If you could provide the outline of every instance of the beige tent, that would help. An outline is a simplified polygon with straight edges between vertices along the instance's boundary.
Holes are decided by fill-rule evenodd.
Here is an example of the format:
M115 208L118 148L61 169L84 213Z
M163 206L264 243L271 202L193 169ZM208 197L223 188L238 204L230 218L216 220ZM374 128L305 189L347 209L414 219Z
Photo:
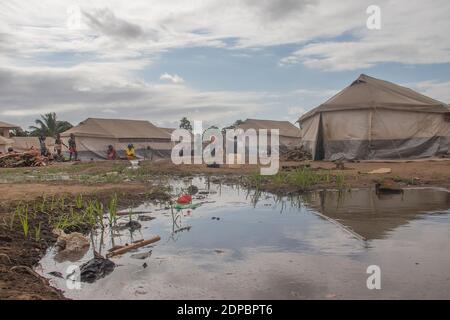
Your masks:
M5 153L7 152L9 147L12 147L13 143L14 142L10 139L6 138L2 136L0 136L0 153Z
M16 129L20 129L20 127L19 126L0 121L0 152L2 153L6 153L9 147L13 146L13 142L10 138L10 130Z
M315 160L356 159L387 159L422 158L442 155L450 153L450 109L446 104L420 94L410 89L385 81L373 78L362 74L356 81L320 106L303 115L298 121L302 131L302 144L311 151Z
M159 129L161 129L165 131L171 135L173 131L177 130L175 128L171 128L159 127Z
M11 140L13 141L12 146L14 150L14 151L21 152L29 151L31 149L40 150L40 145L39 138L37 137L12 137ZM55 138L51 137L47 137L45 142L48 150L51 152L54 152L54 146Z
M241 124L236 127L246 130L251 129L255 129L258 133L258 130L263 129L269 129L267 130L275 129L279 129L280 146L289 147L295 146L299 144L301 140L301 133L300 129L288 121L263 120L257 119L247 119Z
M66 144L71 133L75 134L79 157L83 159L105 159L108 145L113 145L121 157L124 156L124 152L128 144L134 144L138 158L169 157L171 152L172 146L170 139L170 135L165 131L157 127L148 121L115 119L107 119L89 118L72 128L62 134L63 139Z

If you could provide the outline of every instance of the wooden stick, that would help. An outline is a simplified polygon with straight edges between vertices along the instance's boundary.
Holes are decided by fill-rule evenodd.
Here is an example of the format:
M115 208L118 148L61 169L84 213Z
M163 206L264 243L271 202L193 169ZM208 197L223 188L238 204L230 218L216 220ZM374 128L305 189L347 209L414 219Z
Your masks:
M128 246L123 247L118 249L111 252L106 255L107 257L108 258L126 253L131 250L139 248L158 241L161 240L160 236L156 236L150 239L137 242Z
M117 216L127 216L131 214L131 215L140 214L149 214L153 212L147 211L143 211L129 212L121 211L116 213Z

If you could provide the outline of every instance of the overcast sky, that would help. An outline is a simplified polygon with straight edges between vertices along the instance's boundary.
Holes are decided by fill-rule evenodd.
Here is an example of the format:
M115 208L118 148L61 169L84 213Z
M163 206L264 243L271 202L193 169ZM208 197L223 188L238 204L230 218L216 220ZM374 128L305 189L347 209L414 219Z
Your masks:
M240 0L198 1L194 0L72 1L53 0L25 1L1 0L0 5L0 120L15 123L27 128L41 113L56 112L59 118L76 124L88 117L146 119L161 126L176 126L182 116L221 126L249 117L295 121L304 112L316 106L349 84L362 73L408 86L436 99L450 104L450 0L370 0ZM381 9L381 30L369 30L366 26L368 5L378 5Z

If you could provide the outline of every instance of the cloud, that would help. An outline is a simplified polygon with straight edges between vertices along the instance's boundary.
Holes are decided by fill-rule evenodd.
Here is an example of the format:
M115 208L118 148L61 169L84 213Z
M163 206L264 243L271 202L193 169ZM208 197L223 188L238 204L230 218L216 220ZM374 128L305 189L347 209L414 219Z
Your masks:
M301 116L302 114L306 113L306 112L305 108L301 107L297 107L299 106L295 107L289 107L288 110L288 114L291 115Z
M450 2L443 0L436 0L432 6L424 6L422 1L414 0L406 4L401 1L377 1L381 9L382 30L369 30L363 27L353 29L348 28L346 40L334 40L316 41L305 45L288 56L281 59L280 64L285 65L301 63L308 67L328 71L335 71L354 70L372 67L382 63L395 62L405 64L425 64L450 63L450 33L446 31L450 29L450 20L447 15L450 10Z
M176 74L171 75L167 73L165 73L160 76L160 80L163 80L168 81L175 84L179 84L184 83L184 79L179 76Z
M265 92L239 91L203 91L194 89L181 84L176 85L148 83L132 76L127 70L136 66L133 61L125 62L118 64L82 64L71 68L25 67L0 67L0 115L2 119L29 125L39 114L56 111L59 117L75 123L89 117L113 116L140 119L148 119L154 122L166 122L186 116L198 120L211 121L220 124L227 124L242 116L249 116L276 101Z
M177 48L197 46L221 47L232 49L259 49L264 47L290 44L298 47L280 60L281 65L301 63L311 68L330 71L351 70L371 67L381 63L392 62L415 64L448 63L450 59L450 22L448 18L450 2L446 0L435 0L432 5L425 5L422 0L376 1L381 10L382 30L371 31L366 28L367 13L366 8L374 2L370 0L242 0L221 1L217 0L187 2L183 0L159 1L134 0L132 5L124 1L115 0L105 1L73 0L63 1L49 0L27 3L12 0L0 3L0 45L3 55L16 58L29 57L37 53L89 53L92 60L146 57ZM87 27L79 30L67 30L67 8L72 5L79 5Z
M114 13L109 9L99 9L101 10L96 10L91 13L86 11L82 11L88 25L92 29L110 37L117 38L124 40L136 39L143 36L143 30L139 25L131 23L122 19L116 17Z

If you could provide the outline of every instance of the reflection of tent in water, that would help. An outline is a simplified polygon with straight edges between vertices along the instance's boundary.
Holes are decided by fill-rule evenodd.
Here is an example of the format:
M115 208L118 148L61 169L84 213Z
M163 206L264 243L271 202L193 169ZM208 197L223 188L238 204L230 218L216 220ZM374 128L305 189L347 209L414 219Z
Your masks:
M372 190L353 190L347 193L342 193L330 191L325 191L315 194L312 198L308 200L308 205L319 212L325 218L340 225L363 238L367 240L384 238L387 233L400 226L407 224L409 221L420 218L420 214L436 211L450 210L450 193L442 190L424 189L405 189L402 194L386 194L378 195Z
M108 145L113 145L118 152L120 156L124 156L124 151L128 144L133 144L135 148L138 157L150 158L155 156L162 157L169 157L171 152L172 145L169 133L166 131L157 127L148 121L115 119L107 119L89 118L76 126L61 134L67 145L67 140L71 133L75 134L79 156L82 158L106 158L106 152Z

